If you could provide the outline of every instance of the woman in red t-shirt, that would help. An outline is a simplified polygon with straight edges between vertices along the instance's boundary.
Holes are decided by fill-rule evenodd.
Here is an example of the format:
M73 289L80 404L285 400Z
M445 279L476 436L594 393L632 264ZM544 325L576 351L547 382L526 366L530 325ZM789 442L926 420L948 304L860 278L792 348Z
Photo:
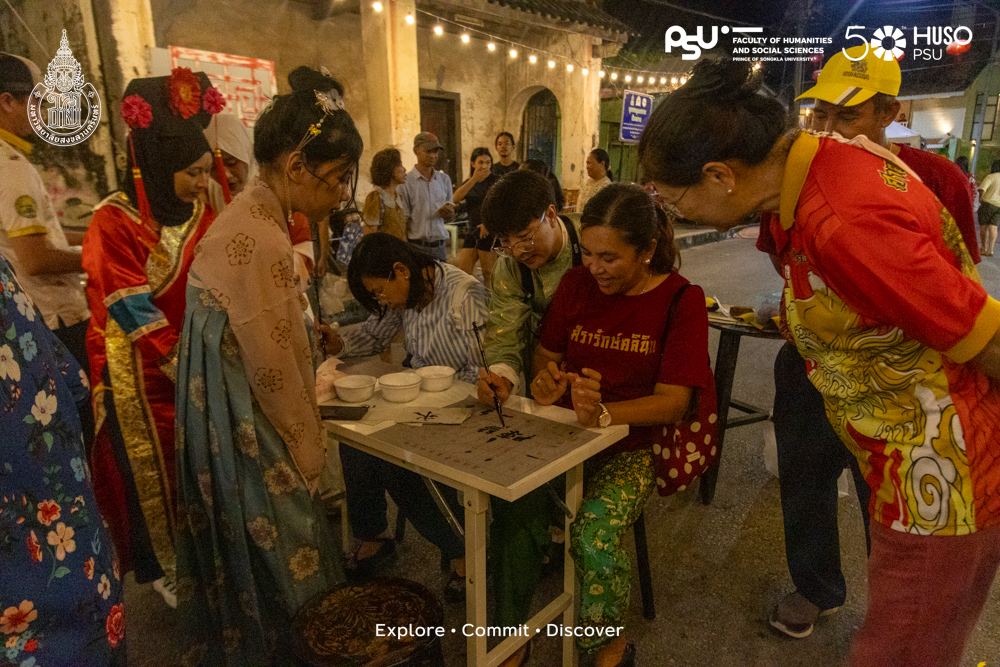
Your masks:
M677 290L688 282L673 269L678 257L671 226L642 187L612 183L588 201L581 220L583 264L564 275L541 326L540 343L534 358L532 393L538 404L557 404L575 410L583 427L630 424L629 435L587 463L584 499L571 530L571 552L581 575L580 625L603 629L624 626L628 607L631 565L620 539L639 515L656 482L652 448L654 427L681 421L697 389L709 387L708 324L703 291L694 285L680 296L669 331L664 332L668 312ZM597 664L633 665L635 648L620 635L597 632L577 640L581 650L600 651Z

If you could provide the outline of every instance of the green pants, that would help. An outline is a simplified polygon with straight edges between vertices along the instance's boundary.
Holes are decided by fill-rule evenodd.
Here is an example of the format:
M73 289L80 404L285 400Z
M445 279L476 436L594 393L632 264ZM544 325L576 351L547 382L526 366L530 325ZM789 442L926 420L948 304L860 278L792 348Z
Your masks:
M571 551L581 583L580 625L599 627L624 625L629 599L631 566L629 555L622 545L622 537L639 515L655 484L655 476L651 451L621 453L586 465L583 502L571 529ZM504 627L521 625L529 620L532 598L541 577L543 559L552 542L548 527L552 522L554 506L544 486L512 503L494 499L492 503L491 548L490 567L494 582L495 608L493 625ZM607 637L578 639L581 650L594 651L608 641Z
M576 519L571 526L570 551L575 563L581 587L578 625L596 627L624 626L629 604L631 565L630 558L622 543L623 536L640 514L655 485L655 473L651 450L618 454L586 467L584 497ZM582 651L594 651L610 641L608 637L578 637L577 644Z

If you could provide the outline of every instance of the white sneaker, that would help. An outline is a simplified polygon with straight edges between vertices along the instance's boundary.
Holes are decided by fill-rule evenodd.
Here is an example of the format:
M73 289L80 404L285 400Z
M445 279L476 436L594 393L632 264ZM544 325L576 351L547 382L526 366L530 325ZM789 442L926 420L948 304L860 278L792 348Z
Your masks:
M171 578L165 576L153 582L153 588L161 594L166 604L172 609L176 609L177 605L176 586L175 581Z

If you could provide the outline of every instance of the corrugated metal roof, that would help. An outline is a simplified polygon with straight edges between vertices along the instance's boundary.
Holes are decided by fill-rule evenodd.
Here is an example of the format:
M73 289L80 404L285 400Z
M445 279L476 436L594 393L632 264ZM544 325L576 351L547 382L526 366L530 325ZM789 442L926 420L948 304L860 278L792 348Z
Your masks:
M495 4L557 21L566 21L604 29L610 31L628 34L632 32L627 25L602 10L589 2L578 0L487 0L491 4Z

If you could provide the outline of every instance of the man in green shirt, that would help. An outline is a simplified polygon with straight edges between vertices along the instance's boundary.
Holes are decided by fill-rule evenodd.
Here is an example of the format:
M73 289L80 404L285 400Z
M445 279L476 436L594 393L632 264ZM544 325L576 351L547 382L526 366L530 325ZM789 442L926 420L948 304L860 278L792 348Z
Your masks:
M482 207L482 216L487 232L497 237L501 256L494 266L491 282L491 301L485 346L489 372L481 370L478 385L478 400L493 405L493 392L487 383L492 382L502 403L513 393L530 382L531 360L538 342L537 335L540 323L562 277L569 269L581 263L580 230L569 219L558 216L552 187L545 177L533 171L517 170L505 176L489 189ZM548 529L554 506L544 486L511 503L495 499L492 503L493 521L491 528L491 569L494 581L496 602L493 625L504 627L521 625L530 619L530 604L542 573L543 559L553 541ZM515 667L527 661L527 645L503 662L501 667Z
M486 404L493 404L493 394L486 381L492 380L501 402L505 402L512 392L517 392L523 383L530 384L531 361L535 350L540 322L563 275L571 268L581 263L579 226L558 215L551 185L546 178L532 171L519 170L508 175L491 187L482 206L482 218L488 233L497 237L501 256L493 268L490 311L485 344L490 373L481 370L477 397ZM524 394L531 396L526 386Z

